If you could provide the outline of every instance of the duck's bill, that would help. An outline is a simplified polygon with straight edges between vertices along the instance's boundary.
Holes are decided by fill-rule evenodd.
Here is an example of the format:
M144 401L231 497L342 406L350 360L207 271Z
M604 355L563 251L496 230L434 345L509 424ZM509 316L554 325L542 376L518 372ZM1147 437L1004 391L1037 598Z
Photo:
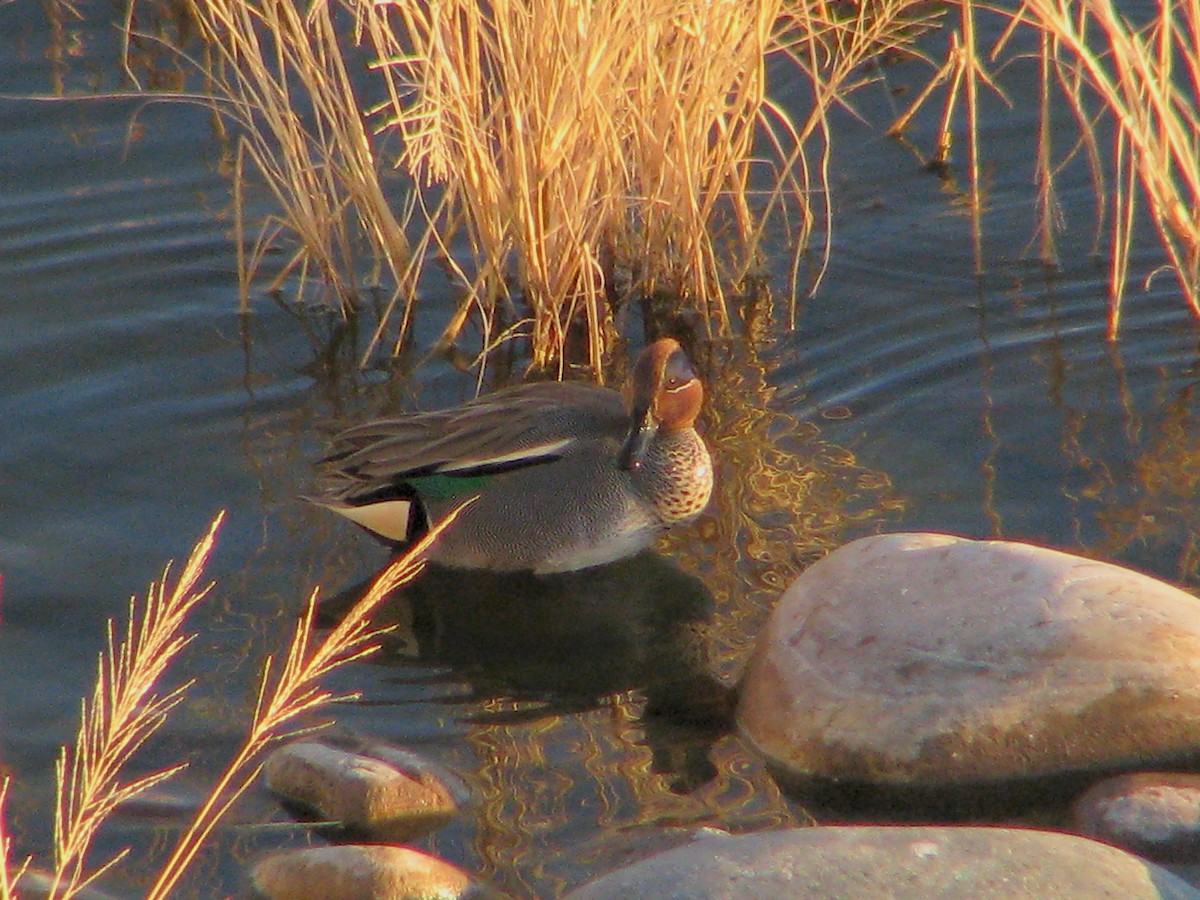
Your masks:
M618 467L624 470L631 471L638 469L643 462L650 443L654 436L657 429L649 408L643 410L635 410L631 423L631 427L618 455Z

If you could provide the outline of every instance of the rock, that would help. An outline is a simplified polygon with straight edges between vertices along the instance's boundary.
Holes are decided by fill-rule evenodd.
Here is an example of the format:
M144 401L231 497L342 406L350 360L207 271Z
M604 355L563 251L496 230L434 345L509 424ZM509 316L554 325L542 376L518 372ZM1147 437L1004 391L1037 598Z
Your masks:
M565 900L608 900L612 898L652 897L658 900L774 900L778 898L879 897L918 900L983 900L1019 897L1100 898L1196 900L1200 894L1172 873L1116 848L1073 835L1024 829L916 826L835 826L803 828L704 839L604 875L565 895Z
M252 885L258 895L273 900L450 900L468 896L472 888L470 877L460 869L441 859L409 847L379 844L375 845L343 845L307 848L276 853L258 862L252 872Z
M189 821L204 803L206 796L192 785L182 783L174 778L153 786L118 804L117 811L122 817L131 818Z
M407 838L431 830L449 819L466 801L466 789L456 777L407 751L377 743L351 741L352 750L329 741L303 740L285 745L272 753L265 762L264 773L269 788L290 802L358 832L384 832L393 839Z
M1047 777L1074 772L1136 768L1200 757L1200 601L1179 589L1124 568L1026 544L916 533L868 537L848 544L810 567L788 589L761 634L743 680L737 718L742 732L784 776L912 787L963 786Z
M54 880L52 873L37 869L26 869L16 881L14 896L28 900L39 900L53 896L61 896L62 884L57 890L53 890ZM75 900L117 900L116 895L104 891L92 884L71 895Z
M1162 861L1193 862L1200 860L1200 775L1177 773L1140 773L1103 780L1085 792L1074 805L1073 814L1077 828L1085 834L1132 850L1137 853Z

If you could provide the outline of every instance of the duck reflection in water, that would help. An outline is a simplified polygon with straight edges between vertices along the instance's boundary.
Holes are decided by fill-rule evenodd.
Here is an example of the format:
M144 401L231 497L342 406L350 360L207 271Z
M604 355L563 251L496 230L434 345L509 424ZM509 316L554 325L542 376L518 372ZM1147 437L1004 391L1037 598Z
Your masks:
M727 728L730 700L708 665L712 597L704 585L646 549L664 529L695 519L707 506L713 486L713 467L706 445L694 427L705 394L700 379L679 343L666 337L646 345L633 367L627 395L591 384L548 382L509 387L455 408L382 419L355 426L336 435L321 467L322 485L309 499L347 518L388 543L404 547L468 496L473 499L427 551L431 565L389 608L398 623L411 623L412 655L429 664L450 666L481 695L539 700L522 715L552 715L596 706L611 695L635 688L645 694L647 740L675 728ZM700 783L712 774L688 763L679 783Z
M633 690L646 699L640 725L657 773L672 776L672 790L688 793L716 775L707 753L714 742L731 728L732 691L714 675L711 633L715 601L703 583L654 552L648 551L610 565L555 575L474 572L432 565L381 607L376 626L397 626L384 639L386 654L375 659L386 665L447 667L470 684L475 701L504 697L525 701L513 713L476 713L471 720L500 724L565 715L603 706L611 696ZM366 585L357 585L328 599L320 608L321 624L332 625L361 597Z

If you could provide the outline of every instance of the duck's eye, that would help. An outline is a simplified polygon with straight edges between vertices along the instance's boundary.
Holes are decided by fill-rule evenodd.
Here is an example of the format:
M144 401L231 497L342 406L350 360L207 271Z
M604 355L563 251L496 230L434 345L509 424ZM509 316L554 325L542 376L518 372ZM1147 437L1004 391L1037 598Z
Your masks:
M664 382L664 390L671 393L679 391L691 384L695 379L691 377L687 378L675 376L668 376Z

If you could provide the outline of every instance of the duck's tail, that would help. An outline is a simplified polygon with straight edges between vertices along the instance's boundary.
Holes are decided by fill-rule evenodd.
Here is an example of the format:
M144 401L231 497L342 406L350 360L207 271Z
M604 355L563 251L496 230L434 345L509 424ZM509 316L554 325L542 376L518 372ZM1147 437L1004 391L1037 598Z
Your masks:
M328 509L348 519L379 538L392 543L407 544L419 537L424 525L424 516L417 501L413 499L394 498L354 504L324 496L312 495L303 495L302 499Z

